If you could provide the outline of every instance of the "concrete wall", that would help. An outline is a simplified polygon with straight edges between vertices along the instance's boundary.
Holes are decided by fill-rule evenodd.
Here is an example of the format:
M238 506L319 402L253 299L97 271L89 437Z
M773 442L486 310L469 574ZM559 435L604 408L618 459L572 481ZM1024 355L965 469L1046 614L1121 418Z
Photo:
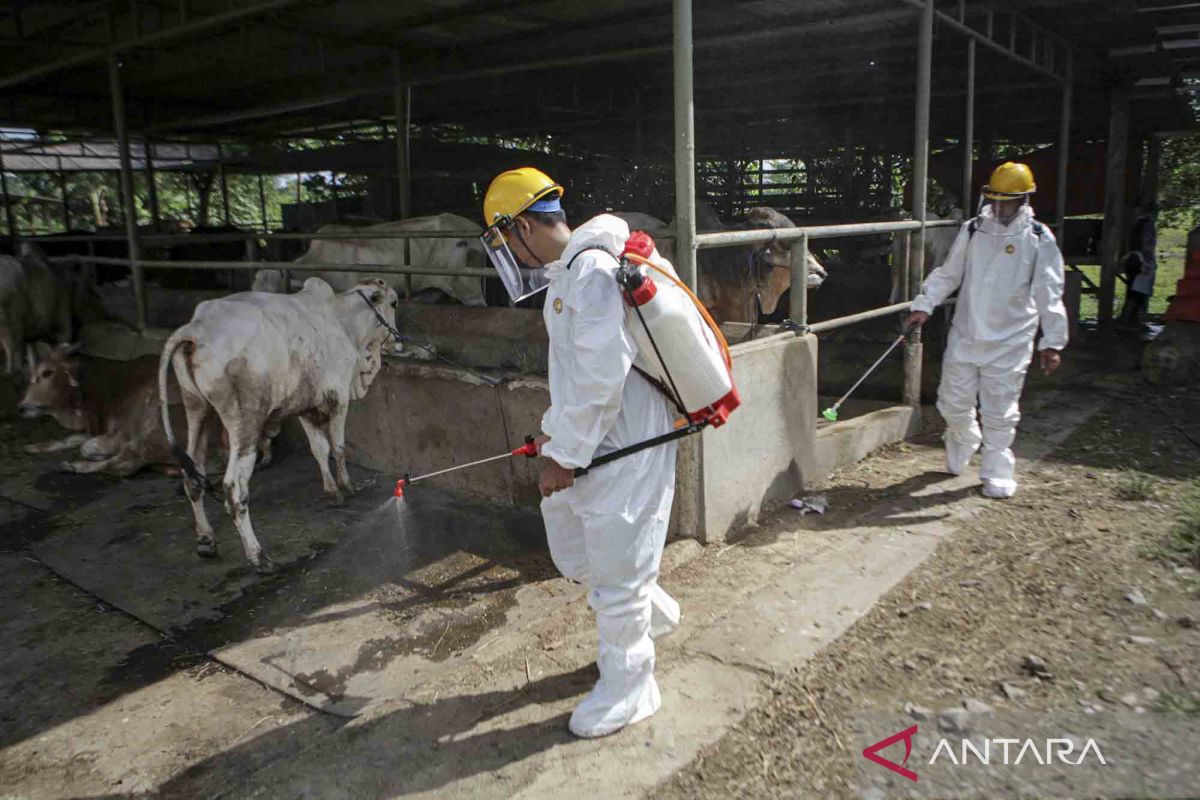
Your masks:
M408 472L425 473L502 453L520 446L525 435L538 433L540 420L550 398L544 378L525 377L493 387L459 369L388 358L366 397L352 404L347 424L347 445L351 461L399 477ZM536 505L539 499L536 486L535 460L515 458L435 478L441 489L513 505Z
M702 541L718 541L739 528L756 523L765 506L791 498L814 475L816 426L818 414L816 385L817 337L785 334L736 345L732 348L735 379L743 402L724 427L702 433L700 466Z
M805 483L817 479L816 442L817 396L815 389L817 338L780 335L733 346L734 374L744 403L725 427L706 431L681 447L671 535L693 536L703 541L720 541L739 528L756 523L765 506L791 498ZM347 438L351 461L399 477L408 472L424 473L495 455L521 445L524 435L538 433L541 416L550 401L545 379L528 375L493 387L454 367L386 358L383 369L365 399L353 404L348 421ZM535 506L540 500L536 487L536 460L511 459L435 478L439 488L509 505Z

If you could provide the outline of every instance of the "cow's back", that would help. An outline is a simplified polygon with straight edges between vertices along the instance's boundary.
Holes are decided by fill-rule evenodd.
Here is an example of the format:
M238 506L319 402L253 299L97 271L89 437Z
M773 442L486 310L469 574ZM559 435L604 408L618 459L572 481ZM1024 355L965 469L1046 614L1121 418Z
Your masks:
M191 322L178 332L195 343L192 355L193 377L202 394L214 402L221 400L212 394L233 391L240 396L264 399L271 407L291 414L331 387L348 385L357 358L354 349L334 313L334 293L327 284L310 278L302 292L289 295L248 292L200 303Z
M459 238L413 238L408 240L408 263L451 271L484 267L482 249L477 239L483 228L463 217L448 213L383 223L362 228L353 228L343 225L323 226L318 233L347 233L356 231L370 234L402 232L469 232L470 236ZM405 264L405 239L365 238L358 239L314 239L307 252L296 261L296 265L328 263L378 264L398 266ZM436 273L414 275L412 281L414 292L436 288L466 305L485 305L480 278L442 275ZM337 291L345 291L379 274L362 272L326 272L318 270L294 270L298 277L319 276ZM402 287L405 282L403 276L387 276L392 287Z

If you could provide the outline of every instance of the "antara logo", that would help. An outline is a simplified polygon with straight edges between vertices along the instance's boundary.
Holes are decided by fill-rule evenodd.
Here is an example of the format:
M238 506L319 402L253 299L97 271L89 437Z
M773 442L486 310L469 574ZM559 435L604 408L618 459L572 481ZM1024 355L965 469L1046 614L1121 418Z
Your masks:
M917 734L918 726L914 724L909 728L877 742L864 749L862 753L864 757L914 782L918 780L917 773L905 767L912 751L912 738ZM902 764L897 764L877 754L881 751L902 740L905 744L905 755Z
M1106 766L1107 762L1094 739L1089 737L1081 748L1075 740L1067 738L1050 738L1042 740L1009 738L981 739L979 744L967 738L959 739L957 750L948 739L941 737L927 763L934 766L940 758L955 766L965 766L973 762L984 765L994 764L1019 765L1024 761L1045 766L1052 765L1057 761L1068 766L1080 766L1090 758L1097 764ZM914 782L918 781L918 774L906 766L913 750L913 738L917 735L918 725L914 725L869 746L861 752L864 757ZM901 741L905 742L904 760L898 764L880 755L880 751L884 750Z

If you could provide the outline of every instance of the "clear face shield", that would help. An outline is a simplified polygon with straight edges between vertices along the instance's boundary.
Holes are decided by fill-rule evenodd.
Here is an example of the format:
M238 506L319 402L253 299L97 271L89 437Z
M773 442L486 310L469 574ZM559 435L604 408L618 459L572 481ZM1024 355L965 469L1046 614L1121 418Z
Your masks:
M530 297L547 288L549 282L545 276L545 269L525 269L510 247L504 231L514 231L514 224L510 218L498 222L487 229L480 237L484 250L502 282L511 300L514 304Z
M993 191L985 187L979 198L977 215L982 213L985 207L991 207L993 216L1004 225L1008 225L1019 216L1023 208L1030 205L1030 193L1005 193ZM1007 219L1000 213L1002 204L1007 205L1011 203L1015 204L1015 208Z

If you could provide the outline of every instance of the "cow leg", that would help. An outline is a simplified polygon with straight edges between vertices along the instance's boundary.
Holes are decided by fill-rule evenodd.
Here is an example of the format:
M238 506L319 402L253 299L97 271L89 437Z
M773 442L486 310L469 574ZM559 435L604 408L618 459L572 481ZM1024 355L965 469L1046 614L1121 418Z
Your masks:
M348 409L348 404L341 404L332 412L327 428L328 436L335 464L337 484L348 494L356 493L356 488L348 472L346 461L345 442L345 428Z
M208 453L208 438L212 417L209 406L204 400L184 394L184 403L187 421L187 452L200 475L206 474L206 461ZM197 555L207 558L215 557L218 551L212 526L207 517L204 505L205 485L194 481L184 473L183 478L184 489L193 512L197 539Z
M334 479L329 467L330 443L323 426L318 425L305 415L301 415L299 419L304 432L308 440L313 455L318 464L320 470L325 493L334 497L339 504L344 499L342 493Z
M117 437L102 435L88 439L80 447L80 455L85 459L91 461L103 461L111 458L121 450L120 444L113 440Z
M68 462L62 462L62 469L79 474L100 473L122 478L129 477L133 475L146 465L144 459L139 458L135 451L125 449L113 456L102 460L92 460Z
M231 436L231 451L224 481L225 503L226 509L233 520L242 541L246 557L259 573L268 573L274 571L274 565L263 550L254 533L250 517L248 487L257 458L257 441L247 442L236 440L241 437Z
M264 426L258 442L259 458L255 469L262 470L269 466L273 460L273 451L272 449L273 439L280 433L281 423L273 422L269 420Z
M80 433L70 435L62 439L32 444L27 445L24 449L27 454L46 454L79 447L89 440L88 435Z

